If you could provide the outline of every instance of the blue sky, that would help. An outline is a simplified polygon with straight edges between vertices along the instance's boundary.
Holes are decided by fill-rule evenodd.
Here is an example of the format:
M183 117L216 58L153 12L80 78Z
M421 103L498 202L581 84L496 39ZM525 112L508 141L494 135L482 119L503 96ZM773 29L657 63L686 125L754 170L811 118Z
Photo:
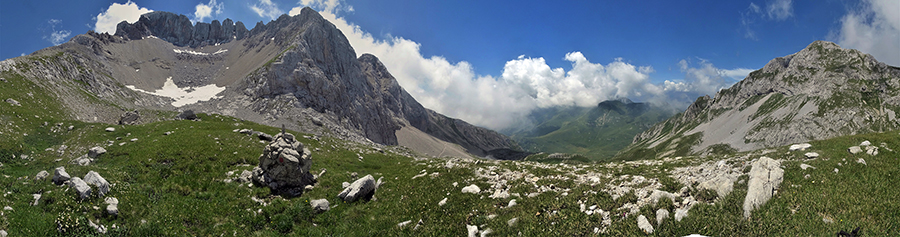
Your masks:
M641 101L663 101L684 106L698 95L715 93L741 79L750 71L760 68L773 58L795 53L817 39L833 41L846 48L856 48L892 65L900 65L900 0L839 1L835 0L811 1L772 0L742 1L436 1L272 0L236 1L229 0L207 1L3 1L0 5L0 59L15 57L66 41L73 36L98 28L98 20L109 18L113 27L118 18L150 10L175 12L205 22L230 18L251 27L258 21L268 22L281 14L297 13L301 6L311 6L344 31L358 53L370 52L379 57L409 92L427 107L492 128L500 128L536 108L563 105L589 106L605 99L627 97ZM490 114L505 113L514 119L500 120ZM499 95L481 95L488 92Z

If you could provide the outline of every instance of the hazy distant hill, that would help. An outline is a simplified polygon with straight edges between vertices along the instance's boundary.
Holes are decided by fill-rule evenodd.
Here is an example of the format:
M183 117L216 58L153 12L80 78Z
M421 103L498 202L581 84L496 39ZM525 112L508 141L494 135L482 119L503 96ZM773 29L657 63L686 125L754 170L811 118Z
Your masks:
M532 152L559 153L579 154L594 160L600 160L610 158L623 148L629 145L635 135L649 128L658 122L666 119L674 113L672 110L659 107L646 103L635 103L627 99L603 101L595 107L558 107L539 110L532 113L529 117L536 123L532 127L508 133L514 139L524 148Z

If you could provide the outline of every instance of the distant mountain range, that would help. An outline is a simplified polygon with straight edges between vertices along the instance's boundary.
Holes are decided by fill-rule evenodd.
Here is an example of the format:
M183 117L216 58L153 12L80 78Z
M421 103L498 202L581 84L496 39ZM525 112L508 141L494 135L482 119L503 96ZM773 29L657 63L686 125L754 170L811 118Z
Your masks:
M619 154L624 159L641 159L752 150L849 135L895 130L900 128L897 114L900 110L900 68L879 62L872 56L853 49L844 49L831 42L817 41L797 53L773 59L761 69L754 71L745 79L726 89L721 90L713 97L700 97L683 112L635 136L631 145Z
M517 141L522 147L531 152L561 153L580 155L592 160L603 160L611 158L620 150L631 144L632 138L655 124L668 118L676 112L674 110L652 105L648 103L635 103L627 99L602 101L595 107L559 107L547 108L535 111L529 117L535 125L522 129L505 133Z

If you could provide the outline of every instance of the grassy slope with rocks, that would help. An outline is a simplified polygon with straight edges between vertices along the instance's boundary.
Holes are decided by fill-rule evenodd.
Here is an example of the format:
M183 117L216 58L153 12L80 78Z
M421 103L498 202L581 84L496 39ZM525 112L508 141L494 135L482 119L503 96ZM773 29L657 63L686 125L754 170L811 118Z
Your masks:
M684 196L641 207L633 214L622 207L647 198L639 189L652 186L673 193L685 186L669 176L673 169L726 159L739 167L762 155L760 151L703 157L571 165L515 161L492 161L444 158L421 159L404 156L410 151L391 146L381 153L369 147L330 138L313 139L297 136L313 153L313 173L328 169L313 190L293 199L273 195L269 189L225 181L232 170L236 175L255 166L265 144L254 137L232 131L246 128L274 135L279 129L224 116L200 114L201 121L165 121L133 126L113 126L117 131L105 132L106 124L83 123L70 120L54 99L19 77L5 76L8 82L0 84L2 94L23 104L19 108L3 102L2 145L0 191L4 196L0 203L14 210L3 210L0 227L14 236L95 235L87 220L109 227L108 235L143 236L173 235L308 236L333 235L364 236L402 235L463 235L467 225L476 225L482 230L490 228L495 236L518 235L594 235L594 228L605 228L605 234L619 236L645 235L637 228L636 219L639 214L648 216L660 237L696 233L713 236L782 235L825 235L860 227L865 234L890 236L898 234L900 204L892 201L900 192L894 186L900 175L900 155L888 149L900 149L900 136L895 132L859 135L812 142L812 150L822 154L818 159L806 160L801 152L778 148L765 156L784 160L785 177L776 196L744 221L741 209L747 186L745 174L736 182L734 191L720 198L698 189L690 191L699 199L710 199L692 207L686 219L655 224L655 209L666 208L671 212ZM119 216L105 215L103 200L96 195L84 201L76 201L74 191L46 180L36 181L32 177L42 170L50 171L63 165L71 175L81 177L93 169L113 184L107 196L119 198ZM350 172L386 179L371 202L342 203L336 196L343 182L352 182ZM88 167L67 163L98 144L109 150ZM846 149L865 140L884 145L879 155L848 154ZM313 214L308 201L326 197L335 208L321 214ZM600 214L588 215L580 210L580 202L610 212L611 225L606 227ZM621 185L633 188L615 199L608 188ZM462 187L475 184L485 191L478 194L460 193ZM513 197L496 199L489 197L499 190L507 190ZM35 192L44 194L37 206L31 206ZM800 170L801 163L812 165L817 169ZM519 218L513 228L506 224L511 218ZM626 182L637 176L643 177L639 183ZM517 206L507 207L510 199L517 199ZM413 222L403 228L396 225L409 220ZM866 165L855 162L858 158L866 159ZM69 147L60 155L61 144ZM414 229L420 219L424 225ZM437 204L446 197L446 205Z
M785 177L776 196L745 221L741 207L747 190L747 168L734 184L734 191L722 197L671 177L678 167L694 167L722 160L740 170L766 151L736 152L724 148L714 155L635 161L574 164L442 158L425 159L409 157L410 151L399 147L387 147L384 154L370 147L335 139L297 136L313 153L312 172L328 169L315 188L299 197L287 198L275 195L268 189L225 180L255 166L265 144L255 137L233 131L246 128L274 135L279 129L220 115L200 114L201 121L170 120L130 126L78 122L54 95L30 79L2 71L0 89L0 164L0 206L11 207L0 214L0 228L15 236L82 236L95 234L88 221L109 227L109 235L134 236L184 235L297 236L342 235L354 236L415 235L463 236L467 224L493 230L494 235L594 235L594 228L606 230L603 234L618 236L642 235L635 222L638 215L649 216L658 236L698 233L711 236L824 235L860 227L865 235L900 236L899 204L893 201L900 193L894 186L900 174L899 134L892 132L857 135L812 142L812 150L821 154L819 159L806 160L801 152L778 147L764 155L784 161ZM51 171L63 165L71 176L83 177L89 171L96 171L113 185L107 196L119 198L119 216L105 215L103 200L95 194L86 201L76 201L74 190L32 178L41 170ZM342 203L336 196L354 172L386 180L371 202ZM672 213L684 200L701 199L680 223L671 218L659 226L655 224L655 209L665 208ZM645 202L648 188L677 192L687 186L687 194L640 207L634 205ZM108 151L88 166L69 165L69 161L84 154L92 146L104 146ZM848 154L846 148L867 140L882 147L879 155ZM321 214L313 214L308 201L326 197L335 207ZM579 205L594 206L610 214L608 227L601 214L586 215ZM681 151L692 139L674 138L661 146ZM477 194L461 193L462 187L475 184L485 191ZM174 118L174 112L144 111L145 115ZM33 194L43 194L37 206L32 206ZM512 198L491 198L506 191ZM800 164L813 165L815 169L800 170ZM18 101L21 107L5 102L6 98ZM506 225L511 218L518 218L515 226ZM507 207L511 199L516 199L517 206ZM403 228L396 225L405 221L413 221ZM105 132L106 127L115 127L115 132ZM856 162L860 157L866 161L865 165ZM446 205L437 204L446 197ZM413 228L422 219L423 226Z

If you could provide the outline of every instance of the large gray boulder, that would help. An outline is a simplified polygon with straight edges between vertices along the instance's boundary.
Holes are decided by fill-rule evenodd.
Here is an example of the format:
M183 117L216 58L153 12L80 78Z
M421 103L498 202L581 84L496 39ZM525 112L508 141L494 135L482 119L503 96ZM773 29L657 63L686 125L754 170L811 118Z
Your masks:
M337 197L347 202L353 202L359 199L371 200L374 195L376 188L376 183L374 178L370 175L366 175L366 176L355 181L348 187L343 190Z
M120 118L118 122L119 125L132 125L137 124L140 119L140 115L137 110L133 110L135 111L129 111L123 114Z
M749 174L750 178L748 185L748 191L743 204L744 216L745 218L749 218L752 210L754 210L766 203L774 194L776 190L783 180L783 175L784 171L780 168L780 161L765 157L761 157L757 161L753 162L751 170Z
M55 184L60 185L69 180L70 180L71 176L66 172L64 167L57 167L55 170L54 176L53 176L52 180Z
M79 198L79 200L84 200L90 197L91 193L91 189L89 185L81 179L77 177L74 177L69 180L69 187L74 189L76 192Z
M104 149L106 148L95 146L89 150L88 155L91 158L96 158L103 154L104 154L108 151Z
M94 171L89 171L84 177L84 182L85 182L98 188L98 193L100 197L104 197L109 191L110 185L105 179L96 172Z
M253 169L253 181L259 185L267 186L278 191L285 191L292 195L299 195L305 186L315 184L315 177L309 172L312 162L309 150L303 147L301 143L295 139L294 135L282 132L276 135L273 142L269 143L265 148L259 159L259 165Z

